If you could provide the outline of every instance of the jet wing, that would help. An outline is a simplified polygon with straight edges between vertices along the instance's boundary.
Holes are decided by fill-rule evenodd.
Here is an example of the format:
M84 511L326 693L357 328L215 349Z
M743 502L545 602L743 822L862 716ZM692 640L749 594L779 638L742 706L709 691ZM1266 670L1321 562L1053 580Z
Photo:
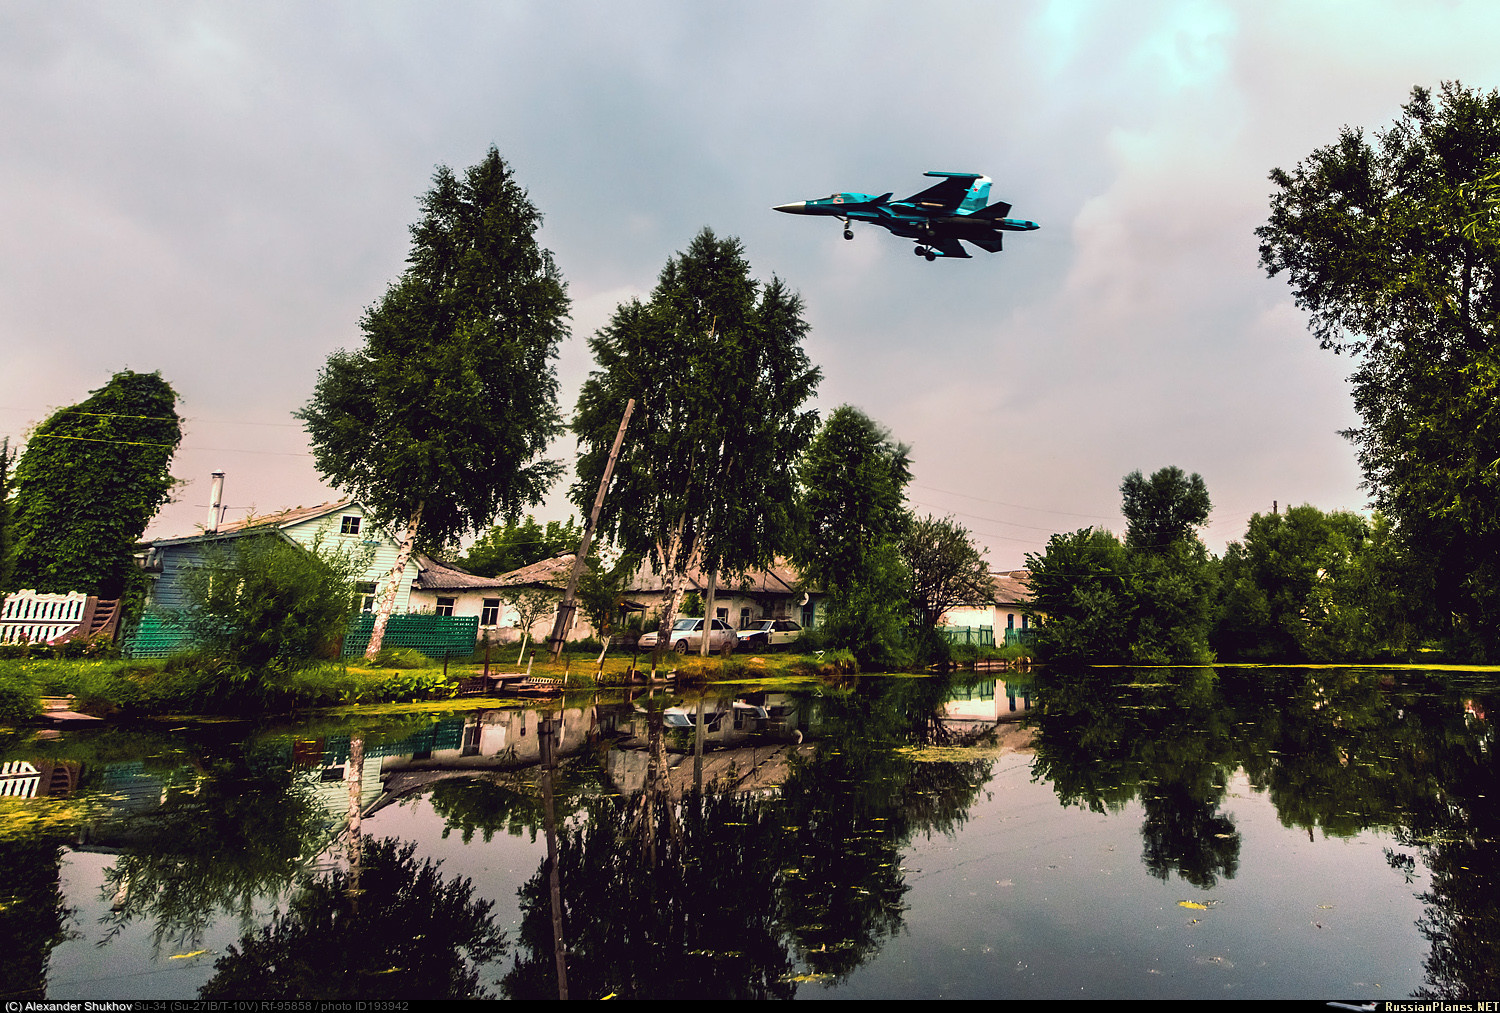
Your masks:
M945 237L934 241L930 241L926 244L941 256L955 258L972 259L957 238Z
M912 204L937 210L955 210L966 196L970 187L980 174L946 176L942 181L924 190L905 199L902 203Z

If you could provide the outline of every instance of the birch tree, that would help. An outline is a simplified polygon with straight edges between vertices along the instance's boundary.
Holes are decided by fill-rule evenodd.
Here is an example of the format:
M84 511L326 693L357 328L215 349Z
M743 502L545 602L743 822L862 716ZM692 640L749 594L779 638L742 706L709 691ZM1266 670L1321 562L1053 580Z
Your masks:
M368 656L378 653L405 566L418 540L440 546L486 527L499 515L514 521L524 508L539 503L560 467L542 456L551 437L560 431L554 358L567 330L569 300L551 256L534 238L542 217L493 147L482 161L459 176L440 166L414 226L407 270L361 319L365 347L331 354L308 405L299 415L310 434L318 470L325 480L360 499L385 524L401 532L401 548L379 600Z
M815 412L803 409L822 376L800 347L807 330L800 297L775 278L766 284L754 281L739 241L704 230L665 266L649 300L625 303L590 341L597 365L582 388L573 424L581 448L571 500L588 510L628 398L638 403L597 528L628 554L646 558L665 579L668 600L662 612L659 643L665 643L676 613L680 577L695 566L707 574L737 573L768 564L791 544L796 459L817 426ZM705 606L711 621L712 599Z

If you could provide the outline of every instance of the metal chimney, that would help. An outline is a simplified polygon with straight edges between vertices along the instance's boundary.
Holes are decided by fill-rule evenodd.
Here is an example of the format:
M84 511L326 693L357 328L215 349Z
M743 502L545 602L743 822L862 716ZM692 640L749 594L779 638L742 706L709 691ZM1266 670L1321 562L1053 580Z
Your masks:
M211 473L212 479L206 529L207 533L215 533L219 527L221 515L221 505L225 472L217 470Z

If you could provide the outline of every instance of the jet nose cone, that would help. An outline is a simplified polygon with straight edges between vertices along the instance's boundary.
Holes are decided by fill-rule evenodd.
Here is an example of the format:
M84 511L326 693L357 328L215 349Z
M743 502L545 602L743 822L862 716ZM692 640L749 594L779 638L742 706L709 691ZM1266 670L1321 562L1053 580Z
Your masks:
M801 214L806 213L806 201L798 201L772 207L775 210L786 213Z

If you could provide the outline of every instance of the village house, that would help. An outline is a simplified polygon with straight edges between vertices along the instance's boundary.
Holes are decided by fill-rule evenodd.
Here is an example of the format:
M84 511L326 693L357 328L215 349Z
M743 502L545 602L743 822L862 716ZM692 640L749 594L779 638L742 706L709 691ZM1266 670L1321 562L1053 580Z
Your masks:
M991 572L994 591L992 600L957 606L944 613L941 620L943 626L963 628L991 628L994 632L994 642L997 646L1017 642L1022 636L1021 631L1031 630L1034 617L1030 607L1030 575L1027 569Z

